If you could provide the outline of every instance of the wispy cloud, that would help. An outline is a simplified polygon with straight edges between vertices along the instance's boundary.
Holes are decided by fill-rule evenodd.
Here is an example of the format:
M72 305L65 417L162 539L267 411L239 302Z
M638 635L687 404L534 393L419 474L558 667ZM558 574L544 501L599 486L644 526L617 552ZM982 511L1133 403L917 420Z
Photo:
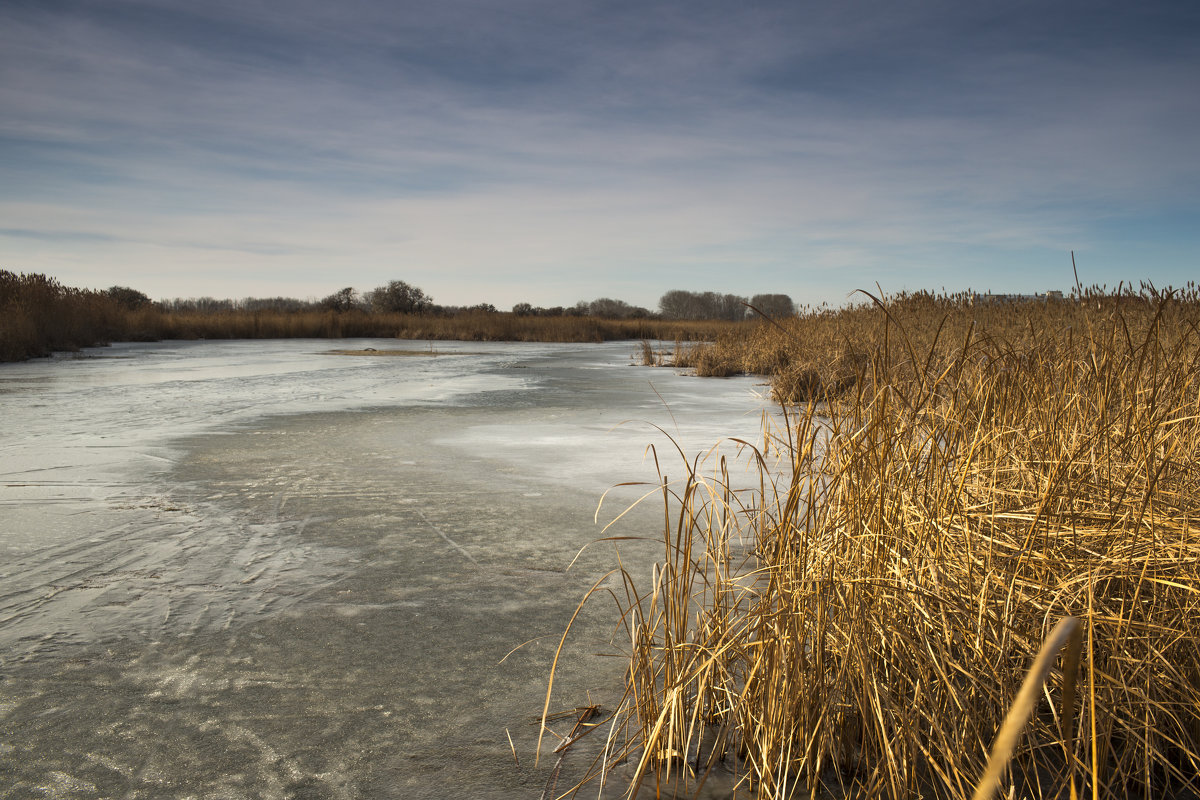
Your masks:
M51 271L70 283L145 283L153 294L323 293L349 282L365 288L393 276L414 280L444 302L562 303L606 293L649 305L669 287L785 292L827 300L881 277L912 287L1045 278L1044 266L1077 245L1137 252L1104 235L1124 219L1155 226L1182 254L1195 247L1200 170L1193 143L1200 110L1191 82L1200 66L1195 12L1182 3L1124 7L1070 3L763 4L735 11L725 3L651 4L518 2L185 4L174 0L76 1L0 7L0 215L0 255L11 268ZM1182 282L1195 264L1176 257L1157 282Z

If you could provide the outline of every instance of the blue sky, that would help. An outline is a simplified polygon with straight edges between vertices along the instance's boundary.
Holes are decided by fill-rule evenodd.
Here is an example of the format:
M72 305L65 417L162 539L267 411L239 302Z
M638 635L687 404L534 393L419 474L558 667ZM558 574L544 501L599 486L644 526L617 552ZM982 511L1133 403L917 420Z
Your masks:
M74 286L130 285L157 297L324 296L346 285L367 290L395 278L417 284L442 304L563 305L607 295L651 308L670 289L790 293L798 302L841 304L854 288L1036 291L1070 288L1073 249L1083 283L1180 285L1200 276L1200 3L1010 2L642 2L575 0L290 0L0 0L0 269L50 274Z

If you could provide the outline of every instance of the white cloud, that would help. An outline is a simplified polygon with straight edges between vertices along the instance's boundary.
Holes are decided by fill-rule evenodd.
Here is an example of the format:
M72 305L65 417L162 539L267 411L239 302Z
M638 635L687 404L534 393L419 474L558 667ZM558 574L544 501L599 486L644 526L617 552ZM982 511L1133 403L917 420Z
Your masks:
M720 5L636 6L627 17L576 4L448 4L436 10L362 2L350 14L337 5L209 4L190 6L158 0L124 4L118 16L0 12L0 140L0 209L8 229L39 234L0 236L0 255L11 269L51 272L69 283L139 283L153 294L323 294L349 282L364 288L391 277L411 278L444 302L568 303L622 286L629 301L650 305L665 288L736 288L739 282L794 281L745 290L794 292L817 285L830 300L880 274L953 284L990 277L1005 253L1053 259L1115 218L1196 209L1197 172L1192 143L1200 108L1190 84L1197 58L1187 47L1129 52L1103 36L1091 51L1083 34L1057 50L1039 49L1039 37L1012 39L1016 11L995 34L969 30L985 11L933 3L903 13L796 9L782 4L733 14Z

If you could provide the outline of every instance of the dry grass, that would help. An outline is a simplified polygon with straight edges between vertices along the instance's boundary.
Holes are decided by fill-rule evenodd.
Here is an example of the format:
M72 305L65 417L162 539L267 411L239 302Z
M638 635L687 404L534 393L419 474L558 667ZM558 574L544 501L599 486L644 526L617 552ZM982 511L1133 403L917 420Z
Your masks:
M215 311L174 310L151 304L129 309L107 293L66 287L51 278L36 274L16 274L0 269L0 361L13 361L117 341L149 341L170 339L387 338L422 340L579 342L649 339L684 341L712 340L744 324L715 321L674 321L647 319L612 319L572 316L543 317L473 311L442 315L429 314L369 313L365 311L296 310L292 311L219 310Z
M316 311L276 312L231 311L211 312L172 312L149 309L133 313L140 316L130 328L157 339L368 338L393 338L411 340L599 342L628 339L678 338L688 340L713 338L733 326L727 323L683 322L647 320L612 320L588 317L521 317L508 313L465 312L451 315Z
M115 302L99 293L68 288L42 275L19 275L0 269L0 361L10 361L45 355L55 350L70 350L111 340L120 329L120 310Z
M766 433L762 446L744 448L754 488L738 489L724 460L706 473L685 458L686 478L654 489L664 509L663 551L648 581L620 567L620 635L630 660L625 700L607 728L611 743L596 775L624 759L637 766L632 782L693 792L715 771L735 773L738 797L971 797L1001 725L1050 629L1065 616L1081 620L1083 647L1077 687L1055 668L1023 734L1016 736L1001 791L1024 797L1190 797L1200 792L1200 478L1200 305L1193 291L1170 297L1146 290L1139 295L1090 293L1079 302L976 308L954 298L906 297L757 328L741 343L728 338L710 348L775 365L779 397L811 399Z

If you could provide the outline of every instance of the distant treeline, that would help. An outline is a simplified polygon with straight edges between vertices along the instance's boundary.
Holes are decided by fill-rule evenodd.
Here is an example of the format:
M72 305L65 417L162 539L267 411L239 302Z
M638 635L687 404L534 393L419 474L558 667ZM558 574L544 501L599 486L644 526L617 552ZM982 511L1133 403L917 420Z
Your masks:
M307 338L388 337L410 339L591 342L626 339L713 340L750 313L745 304L764 305L789 315L795 311L790 299L772 306L766 298L787 296L773 295L747 299L711 293L668 292L656 313L608 297L567 307L540 308L522 302L506 313L489 304L464 307L438 305L420 289L398 280L363 294L349 287L316 301L282 297L223 300L209 297L155 301L136 289L118 286L103 290L76 289L41 274L21 274L0 270L0 361L14 361L118 341L152 341L166 339ZM685 296L695 299L690 305L675 302Z
M608 297L579 302L572 306L539 307L526 302L514 304L510 313L522 317L596 317L606 319L644 319L740 321L760 313L775 318L790 316L797 312L795 304L787 294L761 294L751 297L729 294L672 290L662 296L656 311ZM485 303L472 306L448 306L436 304L424 291L403 281L396 280L363 294L350 286L319 300L302 300L284 297L224 300L208 297L159 301L158 305L167 310L209 312L244 310L290 312L320 310L435 314L454 315L471 312L501 313L494 305ZM126 287L113 287L107 293L119 295L127 305L151 304L150 298Z

